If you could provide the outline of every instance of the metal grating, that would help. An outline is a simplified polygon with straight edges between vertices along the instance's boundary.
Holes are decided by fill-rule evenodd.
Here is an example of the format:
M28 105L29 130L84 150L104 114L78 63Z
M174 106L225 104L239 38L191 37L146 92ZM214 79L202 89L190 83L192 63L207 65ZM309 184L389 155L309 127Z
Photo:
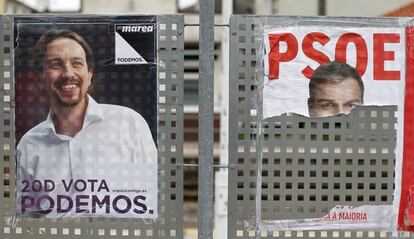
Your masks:
M14 119L15 111L15 83L13 79L13 24L14 18L10 16L4 16L0 18L0 29L3 35L0 41L1 50L6 54L0 54L1 66L1 87L0 96L1 122L0 151L2 172L0 175L3 186L1 187L0 210L2 217L0 237L5 239L20 238L110 238L183 238L183 174L182 170L183 158L183 63L184 59L183 54L184 45L183 34L184 21L183 16L174 15L157 16L158 30L158 75L157 94L158 102L157 115L159 164L158 184L158 202L159 216L157 220L133 219L90 218L62 219L23 219L17 222L15 228L9 226L10 220L15 214L15 147L15 123ZM134 98L127 99L118 95L123 89L116 89L112 85L107 87L118 96L107 98L113 103L120 101L134 102ZM101 91L105 86L101 83L96 88ZM52 16L47 19L53 20Z
M309 119L305 117L296 115L271 118L263 123L263 127L261 175L261 215L263 220L281 219L318 218L328 214L331 209L338 205L392 205L394 184L394 153L396 138L395 119L396 106L384 106L380 107L357 107L350 115L317 119Z
M286 26L294 24L310 25L321 24L331 24L328 22L314 21L310 18L286 17L270 17L234 15L230 21L230 119L233 123L229 130L229 200L228 238L373 238L412 237L409 233L394 234L383 231L258 231L257 220L273 219L293 219L321 217L337 205L391 205L393 201L396 127L396 106L368 107L358 107L349 116L340 116L317 119L312 119L292 114L287 114L259 121L262 113L262 95L263 82L260 78L262 69L259 55L261 51L261 30L267 26ZM371 19L363 22L380 26L398 24L395 20ZM332 24L346 24L346 18L337 19L332 18Z

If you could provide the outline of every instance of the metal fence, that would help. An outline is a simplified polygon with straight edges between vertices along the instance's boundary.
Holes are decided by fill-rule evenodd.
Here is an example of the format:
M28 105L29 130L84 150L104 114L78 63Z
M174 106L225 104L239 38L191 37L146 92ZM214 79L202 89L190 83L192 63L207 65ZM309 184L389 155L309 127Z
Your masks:
M311 119L296 115L284 115L260 121L262 83L258 77L258 30L265 22L278 25L279 17L233 16L230 23L230 96L229 159L228 238L368 238L411 237L410 233L393 235L389 232L359 231L257 231L257 222L262 219L303 218L324 216L334 205L343 204L360 205L364 204L387 205L392 204L394 184L394 153L396 130L395 107L360 107L348 116L334 117L323 119ZM159 15L158 20L158 112L159 218L154 221L131 219L86 218L70 219L23 219L10 228L10 220L16 213L15 200L15 84L13 74L14 59L13 16L0 17L1 46L0 63L1 67L0 80L0 127L0 154L1 178L0 213L2 217L0 232L1 237L6 239L19 238L183 238L183 83L184 17L175 15ZM303 152L315 152L310 155ZM366 135L375 135L370 138Z
M394 153L396 136L396 107L390 106L375 107L371 106L358 107L350 115L315 119L293 114L287 114L262 120L261 116L262 112L263 68L261 60L262 42L262 32L265 26L309 25L328 24L347 24L346 18L327 19L321 22L311 18L287 17L243 16L233 15L230 22L230 111L229 116L231 123L229 129L229 199L228 238L372 238L409 237L410 233L394 235L387 231L333 230L320 231L316 230L300 231L258 230L258 223L263 220L321 218L337 205L393 205L395 154ZM361 24L386 25L398 24L398 21L379 19L361 21Z

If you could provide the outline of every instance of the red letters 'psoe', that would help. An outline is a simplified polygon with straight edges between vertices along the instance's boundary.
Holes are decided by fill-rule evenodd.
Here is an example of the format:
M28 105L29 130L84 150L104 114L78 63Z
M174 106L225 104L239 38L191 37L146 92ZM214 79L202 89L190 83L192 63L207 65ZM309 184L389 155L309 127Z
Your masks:
M269 80L275 80L279 79L280 71L280 64L294 61L299 51L299 45L296 36L290 33L269 34L270 51L268 55L269 69ZM373 33L373 80L400 80L400 71L396 70L385 70L385 61L395 61L395 52L385 50L385 45L400 43L401 36L396 33ZM347 49L350 44L354 44L356 51L356 68L361 77L366 73L368 62L368 48L365 40L360 34L351 32L343 34L339 37L335 45L335 61L345 62L349 62L346 56ZM301 49L306 57L321 64L331 61L327 55L313 47L314 42L325 46L331 39L325 33L319 32L313 32L306 35L303 40ZM300 72L307 78L311 77L314 70L308 65ZM281 46L282 41L286 46L286 52L281 52Z

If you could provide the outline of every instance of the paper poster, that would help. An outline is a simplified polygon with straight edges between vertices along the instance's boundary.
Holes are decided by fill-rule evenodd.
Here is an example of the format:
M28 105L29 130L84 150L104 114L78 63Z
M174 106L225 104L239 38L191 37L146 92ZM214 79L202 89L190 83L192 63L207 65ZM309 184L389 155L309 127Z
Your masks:
M351 28L329 27L289 27L266 31L265 49L265 85L263 95L264 119L287 112L293 112L309 117L309 110L308 105L310 80L317 67L324 63L333 62L344 62L355 69L362 81L364 90L363 95L359 104L368 105L396 105L403 106L403 100L401 103L401 86L403 90L405 75L405 35L404 28ZM329 68L347 71L346 66L342 67L333 65Z
M25 217L44 218L95 217L134 218L157 218L158 167L157 146L157 18L153 16L137 16L113 17L97 16L91 17L55 17L45 18L19 17L14 20L16 107L16 123L17 203L18 215Z
M271 28L264 31L264 55L263 118L278 116L290 112L313 118L321 118L349 114L357 106L397 106L396 145L395 152L395 179L394 200L392 204L382 204L377 202L372 205L338 205L321 218L309 218L261 220L259 228L269 230L396 230L412 230L414 225L412 201L413 193L413 182L408 175L412 174L413 166L411 166L413 158L410 149L410 138L411 126L406 123L413 111L407 111L407 107L411 107L407 101L412 95L413 72L412 67L412 28L403 26L397 27L377 27L313 26L298 26Z

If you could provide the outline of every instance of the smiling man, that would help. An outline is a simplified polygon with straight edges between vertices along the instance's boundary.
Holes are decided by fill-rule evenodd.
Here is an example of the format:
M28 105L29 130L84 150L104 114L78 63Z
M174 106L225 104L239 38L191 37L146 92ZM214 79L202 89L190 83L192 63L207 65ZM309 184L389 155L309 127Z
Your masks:
M344 114L348 114L357 105L362 105L364 96L364 85L362 80L355 68L352 67L345 63L337 62L333 61L322 65L317 68L311 78L309 84L309 91L308 108L310 117L325 117L343 113Z
M21 215L39 217L43 216L52 218L61 217L94 216L129 217L141 217L145 214L156 214L157 197L157 150L147 123L141 115L131 109L116 105L98 104L87 93L92 81L94 70L92 50L83 38L73 31L64 29L53 29L42 35L35 46L34 66L39 78L39 87L47 92L50 97L51 108L47 119L33 128L24 135L17 146L17 187L18 207Z
M44 66L39 70L42 88L46 89L50 97L54 116L53 120L57 133L73 137L81 129L88 101L87 92L90 85L93 74L93 66L92 51L85 41L74 33L62 31L61 36L53 40L51 36L45 35L38 42L36 46L37 60L43 59L43 62L38 62L38 66Z

